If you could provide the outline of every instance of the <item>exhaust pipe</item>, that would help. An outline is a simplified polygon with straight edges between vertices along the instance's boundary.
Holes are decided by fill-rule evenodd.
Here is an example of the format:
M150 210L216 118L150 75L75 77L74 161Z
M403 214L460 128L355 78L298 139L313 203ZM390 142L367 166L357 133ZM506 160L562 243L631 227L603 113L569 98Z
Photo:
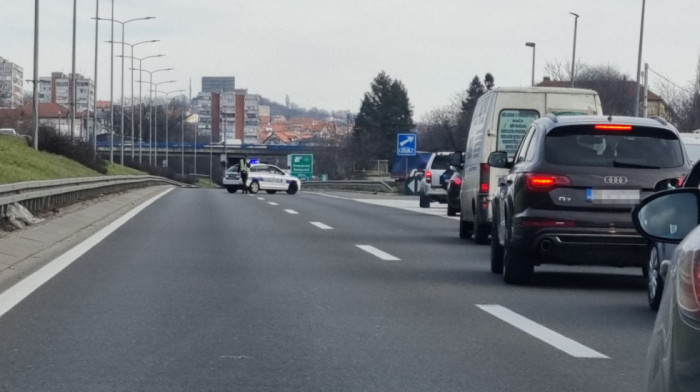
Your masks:
M540 242L539 247L541 252L543 253L547 253L551 252L554 247L554 246L553 242L549 239L545 239Z

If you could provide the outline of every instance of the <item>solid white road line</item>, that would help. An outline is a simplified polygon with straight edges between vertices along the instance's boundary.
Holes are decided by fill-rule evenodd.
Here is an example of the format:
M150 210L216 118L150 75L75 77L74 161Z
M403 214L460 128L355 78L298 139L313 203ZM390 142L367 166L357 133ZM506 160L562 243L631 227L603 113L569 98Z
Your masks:
M308 222L311 224L321 229L325 230L329 230L333 229L333 228L323 223L319 222Z
M148 206L175 188L171 188L155 196L138 206L91 236L62 255L50 262L43 267L1 294L0 295L0 317L1 317L37 289L75 261L77 259L103 240L113 232L126 223Z
M392 261L400 261L400 259L394 256L369 245L355 245L359 248L383 260Z
M273 206L277 206L280 204L276 202L269 202L267 203Z
M526 318L500 305L475 305L494 316L544 342L576 358L595 358L608 359L609 357L583 345L533 321Z
M296 215L294 214L300 214L296 211L291 209L285 209L284 211L290 214Z

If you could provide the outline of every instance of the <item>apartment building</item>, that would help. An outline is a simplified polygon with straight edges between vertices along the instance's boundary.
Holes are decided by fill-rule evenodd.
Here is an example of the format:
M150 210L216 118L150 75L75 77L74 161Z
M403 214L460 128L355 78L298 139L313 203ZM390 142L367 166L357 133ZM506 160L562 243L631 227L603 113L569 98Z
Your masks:
M231 76L215 77L210 76L202 77L202 92L220 92L218 93L235 92L235 77Z
M13 109L22 106L23 96L23 70L20 66L0 57L0 108L5 109Z
M41 77L39 83L39 101L54 103L63 106L67 108L71 108L73 96L72 89L72 74L67 75L60 72L53 72L50 78L46 77ZM76 88L75 101L77 113L85 112L92 109L91 103L94 98L95 90L94 81L79 74L76 74Z
M235 89L235 77L202 77L202 91L198 95L196 99L197 112L199 116L198 128L198 135L205 136L211 136L213 142L239 143L254 144L259 143L258 136L259 118L258 114L260 97L256 94L248 94L246 89Z
M257 94L246 94L244 98L244 120L243 143L249 143L253 144L261 142L258 140L259 120L259 108L260 96Z

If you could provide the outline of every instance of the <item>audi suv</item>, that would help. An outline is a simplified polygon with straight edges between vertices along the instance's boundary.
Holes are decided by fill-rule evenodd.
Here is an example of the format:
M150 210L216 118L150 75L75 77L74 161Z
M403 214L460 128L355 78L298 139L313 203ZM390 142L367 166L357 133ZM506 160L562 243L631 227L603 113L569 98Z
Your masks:
M661 118L648 119L625 117L582 116L560 117L548 115L533 122L521 142L512 161L504 150L491 153L488 161L491 166L509 169L507 175L499 180L499 191L492 203L493 218L491 253L491 271L502 274L506 283L524 284L530 280L535 266L543 264L598 265L625 267L641 267L646 274L648 241L635 231L629 211L645 196L652 193L657 182L670 178L681 178L690 172L691 167L677 130Z

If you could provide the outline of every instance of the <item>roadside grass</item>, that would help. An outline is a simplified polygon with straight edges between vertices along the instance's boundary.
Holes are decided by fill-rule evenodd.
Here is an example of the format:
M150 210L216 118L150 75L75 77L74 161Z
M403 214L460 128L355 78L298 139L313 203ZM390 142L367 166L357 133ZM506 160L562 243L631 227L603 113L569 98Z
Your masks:
M142 171L136 169L121 165L112 163L107 164L108 175L142 175L149 174Z
M204 178L200 177L195 185L199 188L212 189L219 188L219 185L212 181L208 178Z
M27 145L26 139L9 136L0 135L0 184L66 178L101 176L101 174L84 166L77 162L62 156L35 150ZM137 175L146 173L120 165L108 164L108 175Z

